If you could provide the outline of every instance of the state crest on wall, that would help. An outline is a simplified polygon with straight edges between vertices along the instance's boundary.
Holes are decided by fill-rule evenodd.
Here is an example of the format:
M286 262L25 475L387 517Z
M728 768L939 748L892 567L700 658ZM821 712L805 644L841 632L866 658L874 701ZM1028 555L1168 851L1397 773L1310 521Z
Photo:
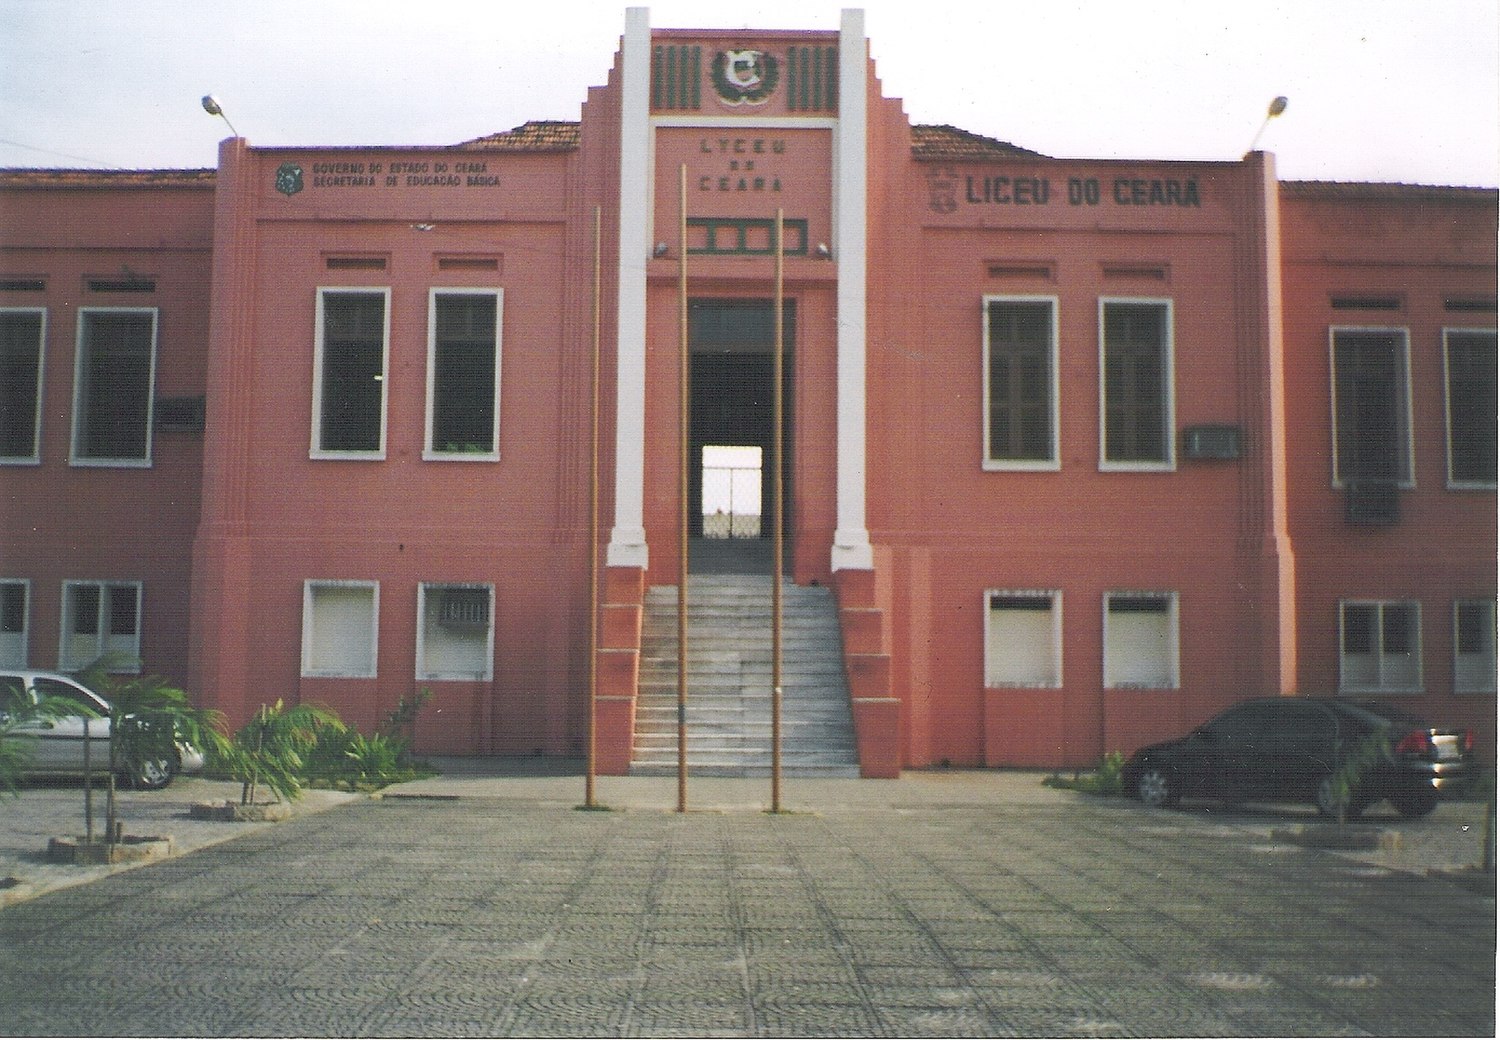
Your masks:
M775 57L767 52L752 49L722 51L715 55L711 68L711 79L716 92L724 103L730 105L763 105L775 90L779 77L779 66Z
M304 176L302 168L298 165L293 163L282 163L275 172L275 190L289 197L303 190L304 184Z

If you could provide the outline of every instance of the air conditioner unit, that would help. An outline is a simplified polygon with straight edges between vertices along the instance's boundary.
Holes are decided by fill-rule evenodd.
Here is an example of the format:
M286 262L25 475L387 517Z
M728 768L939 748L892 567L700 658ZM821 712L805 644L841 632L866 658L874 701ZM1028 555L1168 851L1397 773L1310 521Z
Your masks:
M1182 452L1185 458L1211 460L1233 460L1242 456L1242 439L1241 430L1238 426L1222 424L1208 424L1188 427L1182 431Z
M488 628L490 619L490 605L488 588L460 587L443 589L437 622L446 628L471 630Z
M1351 481L1346 486L1345 518L1347 523L1358 525L1388 525L1398 523L1400 516L1399 485L1393 481Z

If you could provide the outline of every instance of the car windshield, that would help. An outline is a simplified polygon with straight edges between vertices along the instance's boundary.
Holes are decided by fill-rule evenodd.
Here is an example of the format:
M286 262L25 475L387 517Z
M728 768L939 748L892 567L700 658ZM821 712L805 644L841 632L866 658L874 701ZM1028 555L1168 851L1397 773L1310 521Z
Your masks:
M1375 716L1394 725L1410 729L1427 729L1427 722L1403 710L1376 702L1361 701L1347 704L1347 707Z
M111 708L101 697L81 685L43 676L35 679L33 686L40 697L65 697L89 706L101 716L108 716Z
M0 715L9 715L17 713L25 707L27 702L24 692L24 685L19 679L11 677L0 677Z

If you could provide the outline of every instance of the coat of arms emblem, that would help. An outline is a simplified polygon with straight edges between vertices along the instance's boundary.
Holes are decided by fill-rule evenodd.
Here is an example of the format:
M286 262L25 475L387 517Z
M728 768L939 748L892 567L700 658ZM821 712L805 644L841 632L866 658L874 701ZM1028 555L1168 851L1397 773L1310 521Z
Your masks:
M721 51L715 56L712 66L712 82L721 100L728 105L763 105L775 89L779 76L779 67L775 57L764 51L746 49Z
M957 191L958 183L957 172L951 167L936 167L929 170L927 176L929 191L929 208L935 212L945 214L955 212L958 207Z
M293 163L283 163L277 169L275 175L275 190L289 197L304 189L303 169L298 165Z

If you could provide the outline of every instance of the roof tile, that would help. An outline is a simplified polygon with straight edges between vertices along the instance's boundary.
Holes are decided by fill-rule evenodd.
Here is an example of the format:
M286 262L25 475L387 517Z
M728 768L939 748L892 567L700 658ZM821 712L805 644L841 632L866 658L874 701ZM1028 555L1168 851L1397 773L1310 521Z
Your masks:
M453 147L463 150L522 152L554 152L575 150L579 147L580 123L572 121L532 120L512 129L463 142Z
M973 133L948 125L912 125L912 156L918 161L965 161L1028 158L1048 158L1041 153L992 138Z
M0 187L107 188L162 187L213 187L218 172L212 168L190 169L120 170L102 169L0 168Z

